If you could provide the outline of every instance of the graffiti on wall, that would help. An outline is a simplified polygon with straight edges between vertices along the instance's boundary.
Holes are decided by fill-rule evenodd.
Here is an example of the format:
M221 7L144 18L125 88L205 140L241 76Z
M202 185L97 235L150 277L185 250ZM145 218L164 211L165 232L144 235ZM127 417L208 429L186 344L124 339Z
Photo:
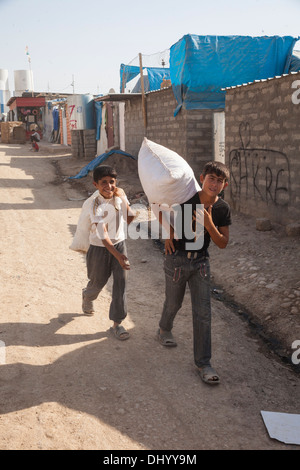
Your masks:
M289 204L290 198L290 171L288 158L285 153L270 149L254 148L251 145L251 128L249 122L242 122L239 127L239 132L241 147L230 151L229 158L230 173L231 177L230 188L232 200L237 201L243 198L251 198L262 201L268 204L272 204L276 206L283 206Z

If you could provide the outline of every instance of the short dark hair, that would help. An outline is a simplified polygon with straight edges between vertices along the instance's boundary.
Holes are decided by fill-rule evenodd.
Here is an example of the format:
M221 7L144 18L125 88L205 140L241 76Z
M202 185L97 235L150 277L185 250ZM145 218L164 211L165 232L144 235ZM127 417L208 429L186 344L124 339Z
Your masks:
M229 171L225 164L221 162L217 161L211 161L206 163L203 169L202 174L204 178L207 174L215 174L219 177L221 177L225 179L225 181L228 181L230 176Z
M116 170L112 167L108 165L101 165L93 170L93 181L97 183L101 178L109 176L114 178L116 179L117 178L117 174Z

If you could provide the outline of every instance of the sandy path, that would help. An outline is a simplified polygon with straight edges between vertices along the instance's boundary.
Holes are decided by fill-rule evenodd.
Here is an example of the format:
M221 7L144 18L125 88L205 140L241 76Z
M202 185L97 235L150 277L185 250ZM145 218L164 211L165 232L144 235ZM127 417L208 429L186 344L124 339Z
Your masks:
M104 449L108 450L143 449L195 450L200 449L280 449L295 448L270 439L260 415L261 410L296 413L299 408L299 380L288 369L263 353L260 342L250 335L246 324L220 302L213 300L213 362L222 377L222 384L212 389L200 381L193 366L190 303L188 295L176 322L174 332L179 346L167 351L154 340L164 297L164 282L161 253L151 240L127 240L131 265L128 293L129 316L124 323L131 332L131 340L121 343L110 335L108 315L111 282L96 302L97 314L91 318L81 315L81 290L86 282L84 257L68 249L78 218L82 201L68 200L83 197L68 185L56 185L52 154L31 154L25 147L0 144L1 187L0 191L1 245L0 254L1 286L0 340L5 343L6 360L0 367L0 449Z

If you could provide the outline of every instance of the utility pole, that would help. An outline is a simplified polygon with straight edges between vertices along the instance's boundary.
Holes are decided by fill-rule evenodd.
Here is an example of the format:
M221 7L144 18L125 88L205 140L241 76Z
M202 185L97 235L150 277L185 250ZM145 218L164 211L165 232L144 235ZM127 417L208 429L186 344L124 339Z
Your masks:
M72 81L71 85L73 88L73 94L75 94L75 86L74 79L74 75L72 75Z
M33 81L33 76L31 68L31 58L28 50L28 46L27 45L25 49L25 53L27 56L29 65L30 79L31 85L31 89L32 97L34 96Z
M147 120L146 105L146 101L144 87L143 69L142 60L142 55L143 54L139 53L140 75L141 84L142 100L142 107L144 123L144 126L146 129L147 125Z

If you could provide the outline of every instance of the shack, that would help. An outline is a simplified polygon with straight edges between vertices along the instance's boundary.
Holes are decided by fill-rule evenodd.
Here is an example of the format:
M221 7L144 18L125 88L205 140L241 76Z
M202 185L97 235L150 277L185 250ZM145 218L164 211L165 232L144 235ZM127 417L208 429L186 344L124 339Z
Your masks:
M11 97L6 105L9 107L8 117L7 121L16 121L23 124L26 134L26 140L30 140L31 128L36 127L42 138L43 123L43 119L45 107L45 97L28 97L21 96L23 97Z

